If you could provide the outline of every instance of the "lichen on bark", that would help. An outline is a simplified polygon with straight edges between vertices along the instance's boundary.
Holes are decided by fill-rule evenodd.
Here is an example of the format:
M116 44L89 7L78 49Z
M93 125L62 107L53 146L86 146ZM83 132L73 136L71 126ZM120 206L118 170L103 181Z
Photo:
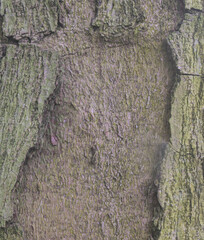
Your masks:
M1 144L0 153L0 226L5 226L5 222L11 219L13 212L11 200L11 193L16 182L21 164L25 160L28 150L36 144L40 125L42 121L42 117L45 101L53 91L55 87L55 83L57 75L57 55L54 53L42 51L36 47L32 46L15 46L9 45L4 51L4 55L0 63L0 140Z
M173 54L174 60L176 64L178 71L172 99L170 124L171 132L171 138L165 154L161 168L160 182L158 192L158 198L163 211L158 220L156 217L154 222L157 222L160 233L159 240L186 239L204 239L204 202L203 179L204 144L203 133L204 129L203 120L204 97L203 78L203 64L204 30L203 32L204 18L203 13L194 10L190 13L186 13L185 18L179 30L173 33L169 37L168 42Z
M98 0L97 3L97 15L92 24L94 26L98 28L101 35L102 36L107 40L116 40L117 38L117 42L120 38L124 39L131 36L128 36L135 31L136 31L137 25L142 22L143 22L144 18L144 16L141 9L139 4L138 1L130 0Z
M52 32L55 32L58 25L58 1L52 0L41 1L37 0L31 1L22 0L24 1L8 0L1 0L0 9L0 13L3 18L3 24L2 29L5 37L12 37L19 40L23 38L36 39L42 38L42 34L48 34Z
M203 8L203 1L201 0L185 0L185 8L188 9L193 9L202 10Z
M192 14L186 13L182 24L179 30L172 33L168 38L168 43L172 51L173 56L180 74L197 75L201 75L202 68L203 48L204 43L203 42L203 14L195 12Z

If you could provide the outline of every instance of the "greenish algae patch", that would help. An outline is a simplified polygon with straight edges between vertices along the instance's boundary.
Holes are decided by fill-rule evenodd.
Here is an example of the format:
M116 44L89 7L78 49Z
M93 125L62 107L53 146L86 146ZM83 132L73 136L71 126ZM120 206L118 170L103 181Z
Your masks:
M32 38L38 38L40 34L44 33L48 34L51 32L55 32L58 24L58 1L51 0L43 1L37 1L39 0L31 1L27 1L1 0L0 11L2 17L3 15L3 32L6 37L12 36L18 40L25 37Z
M144 18L143 14L140 7L139 3L133 0L105 0L101 1L97 1L97 16L93 23L91 24L95 27L98 27L101 35L102 36L107 40L112 40L118 38L123 38L127 37L130 33L135 31L137 26L139 23L143 22Z
M204 147L202 134L203 128L202 109L204 105L203 88L203 81L200 77L190 76L182 76L176 88L172 105L172 116L170 121L172 137L163 160L161 178L158 193L159 201L164 213L161 219L160 226L161 231L159 240L168 239L203 239L204 235L203 229L204 223L203 205L204 201L203 186L202 156ZM202 96L200 95L200 91L202 91Z
M203 18L203 14L199 13L191 14L187 13L179 30L174 32L170 35L168 39L168 43L171 48L173 55L175 61L177 65L177 67L181 74L201 75L203 54L201 54L201 50L203 49L204 41Z
M168 42L172 50L173 55L178 71L176 82L172 99L170 124L171 132L171 138L165 154L161 168L160 184L158 191L158 196L159 202L162 208L162 213L159 218L155 220L160 231L159 240L186 239L204 239L204 200L203 177L203 170L202 166L203 162L204 146L203 132L204 130L203 120L204 99L203 76L202 77L203 67L202 62L203 54L201 49L203 49L203 28L204 18L202 13L195 12L192 14L186 14L183 22L179 31L172 33L169 38Z
M13 210L11 200L11 193L18 177L19 169L27 154L28 150L36 144L38 135L39 127L42 121L42 116L45 102L55 88L55 83L57 75L57 55L49 52L44 52L36 47L14 46L9 46L6 50L6 54L2 59L0 65L0 140L1 144L0 153L0 226L4 227L6 221L10 220L13 214Z
M188 9L195 9L202 10L203 8L203 0L185 0L185 8Z

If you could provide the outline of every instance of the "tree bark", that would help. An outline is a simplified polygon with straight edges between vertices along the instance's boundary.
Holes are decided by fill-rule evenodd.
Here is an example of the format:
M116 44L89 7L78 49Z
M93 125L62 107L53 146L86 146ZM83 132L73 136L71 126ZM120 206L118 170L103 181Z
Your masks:
M158 0L154 1L112 0L93 1L53 0L34 1L2 0L0 5L1 15L0 111L1 144L0 153L0 239L16 240L85 239L203 239L203 233L203 166L203 50L203 8L201 0L196 1Z
M201 1L193 2L186 1L186 10L191 10L186 13L180 29L169 36L168 42L172 50L178 71L172 99L170 124L171 130L171 138L164 156L161 168L161 176L158 194L159 199L163 212L159 224L161 231L159 239L204 239L204 214L203 167L204 144L203 139L203 114L204 98L203 79L204 67L203 63L204 41L204 17L202 12L202 6Z
M1 170L0 181L0 193L1 225L4 226L6 221L12 217L13 211L11 201L11 193L17 180L20 167L25 159L28 150L37 143L38 130L39 126L42 121L42 116L45 101L55 88L57 61L57 57L53 54L44 52L35 47L13 46L12 45L7 47L2 46L5 56L2 56L1 63L1 106L0 110L1 122L1 133L0 140L1 144L0 155Z

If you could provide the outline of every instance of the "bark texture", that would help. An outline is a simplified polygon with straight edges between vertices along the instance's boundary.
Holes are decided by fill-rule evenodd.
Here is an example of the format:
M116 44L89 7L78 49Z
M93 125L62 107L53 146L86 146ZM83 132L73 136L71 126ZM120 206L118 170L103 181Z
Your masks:
M36 40L42 37L46 34L49 34L56 31L58 24L58 1L51 0L41 1L36 0L32 1L24 0L23 1L17 0L1 0L0 12L3 19L2 27L3 35L6 37L12 37L17 40L21 40L23 39L29 41L31 38Z
M174 31L183 18L184 8L182 1L172 0L155 1L109 0L97 1L87 0L33 1L1 0L1 44L2 48L1 69L1 98L4 102L1 106L1 118L4 123L1 127L5 142L1 156L1 176L3 180L0 186L5 183L2 172L7 173L7 178L12 179L12 185L9 183L1 189L0 213L2 226L8 221L5 228L0 229L0 239L27 239L32 240L71 239L112 239L153 239L153 217L162 227L160 237L165 236L166 229L174 229L166 227L164 218L154 217L154 208L158 205L156 187L154 183L155 173L163 156L162 175L166 171L165 162L171 165L170 155L179 162L180 156L175 158L169 144L170 135L168 122L170 111L170 93L176 78L180 79L175 88L174 95L176 100L172 102L171 133L171 140L174 135L172 121L182 123L182 117L187 119L183 125L188 131L182 139L192 141L188 134L195 133L195 142L201 137L199 128L202 123L201 111L203 102L201 74L196 64L188 65L193 61L203 61L198 52L202 53L202 40L197 44L197 35L201 36L202 14L186 15L186 24L193 21L197 24L186 28L176 35L172 34L167 43L166 39L170 32ZM168 195L166 198L165 178L161 177L159 200L165 213L170 215ZM201 7L202 2L197 1L195 7L193 2L189 1L185 3L188 9ZM181 43L191 32L195 40L186 45ZM178 114L178 120L172 118L178 105L184 113ZM183 45L179 52L174 48L175 38L179 39L176 44ZM171 142L180 140L180 128ZM182 66L183 75L176 75L178 66ZM201 153L202 142L193 154ZM14 116L18 120L9 124L6 119L12 120ZM195 55L182 56L187 50ZM169 51L169 45L174 53L174 61ZM190 165L191 158L188 158L190 170L197 162ZM199 174L198 181L193 181L199 186L201 179ZM188 109L188 98L193 106ZM172 193L172 186L170 181L168 188ZM9 204L11 199L14 205L14 210ZM183 81L187 85L178 87ZM195 225L198 213L196 217L191 227ZM188 145L182 145L189 151ZM13 175L13 166L17 166ZM194 125L190 128L192 121Z
M100 34L107 40L112 40L117 39L117 41L123 39L132 37L131 31L136 35L137 31L137 25L144 21L144 16L140 7L140 3L138 1L130 0L121 0L123 1L115 0L106 0L102 1L98 0L97 3L97 17L93 21L92 25L99 28Z
M1 125L0 138L1 145L0 152L0 209L0 226L5 226L5 221L8 221L13 215L13 210L11 202L11 192L13 189L18 177L20 167L26 156L29 149L34 146L37 142L39 127L42 121L42 116L45 101L54 90L57 73L57 59L56 55L46 52L40 51L37 47L13 46L2 46L4 55L1 60L0 71L1 82L0 99L1 104L0 111L0 127Z
M159 228L161 231L159 239L204 239L204 214L203 167L204 148L203 133L204 129L203 122L204 91L203 86L204 69L203 65L204 37L204 17L202 13L196 9L199 5L199 1L190 5L188 0L185 2L188 9L194 8L190 13L186 13L184 20L179 30L171 34L168 39L168 43L172 50L173 55L178 71L176 78L176 82L172 99L170 124L171 132L171 138L167 148L165 154L161 168L161 176L158 194L160 204L163 210L162 217L160 217Z

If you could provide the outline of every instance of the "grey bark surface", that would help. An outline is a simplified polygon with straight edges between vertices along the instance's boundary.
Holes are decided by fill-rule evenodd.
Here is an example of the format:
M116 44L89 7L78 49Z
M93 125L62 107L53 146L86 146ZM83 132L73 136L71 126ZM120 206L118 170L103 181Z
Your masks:
M177 30L184 17L185 10L183 1L171 0L142 1L122 0L83 1L67 0L53 1L51 0L36 1L1 0L1 70L0 81L1 95L1 132L2 136L0 154L0 214L1 220L0 239L12 240L89 239L117 239L157 239L166 233L165 229L174 231L174 227L166 228L164 216L169 213L165 184L168 179L168 169L164 166L172 163L168 154L169 141L177 138L173 131L172 122L175 103L171 103L171 95L177 97L175 81L179 77L196 92L191 99L184 93L186 101L195 102L197 111L177 116L189 119L186 128L193 124L198 128L203 129L201 111L203 102L202 83L203 69L198 73L197 65L189 66L199 56L199 64L203 64L202 47L195 51L197 26L201 29L202 2L185 1L186 10L198 9L199 13L195 16L195 22L199 22L192 33L193 41L186 41L182 34L174 38L184 39L187 45L177 42L181 45L179 53L173 46L175 42L169 38L169 33ZM189 130L187 134L194 134L202 141L200 131ZM189 161L189 169L197 163L192 157ZM160 178L156 179L160 164L163 170ZM186 50L191 54L180 64ZM4 172L13 183L5 183ZM180 29L185 33L189 28L185 24ZM170 181L168 192L175 194ZM30 132L30 137L25 137L26 130ZM179 68L184 76L177 75ZM182 84L181 89L190 90ZM160 191L157 200L157 185ZM196 182L197 171L193 176ZM200 177L203 170L199 168ZM12 122L13 118L20 120ZM200 149L194 154L200 154ZM185 21L189 21L186 14ZM199 184L203 180L199 177ZM189 74L200 76L187 76Z

